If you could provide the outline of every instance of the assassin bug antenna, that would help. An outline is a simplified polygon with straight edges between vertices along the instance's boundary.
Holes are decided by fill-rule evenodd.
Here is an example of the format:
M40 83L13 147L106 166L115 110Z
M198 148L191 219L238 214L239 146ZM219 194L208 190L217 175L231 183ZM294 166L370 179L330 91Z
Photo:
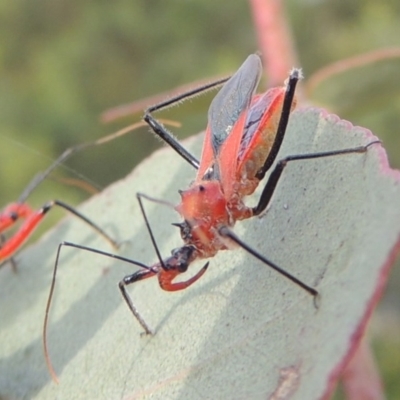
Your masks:
M161 288L167 291L183 290L195 282L208 270L208 262L189 280L175 282L176 277L187 270L194 261L213 257L221 250L228 250L230 241L235 242L250 254L294 283L312 297L316 306L319 295L318 290L306 284L252 248L234 234L232 230L235 222L257 216L267 208L285 167L291 162L326 157L367 152L368 148L379 141L374 141L362 146L310 154L291 155L275 162L285 135L290 115L296 104L295 91L297 83L301 77L301 70L293 69L285 86L273 88L262 94L255 94L262 72L261 58L256 54L249 56L238 70L231 78L217 82L176 97L147 109L144 118L155 134L168 144L197 171L195 179L188 189L179 191L181 201L175 208L184 221L175 225L180 228L183 245L171 252L171 256L163 259L157 245L142 202L143 198L160 203L167 203L139 193L137 199L158 260L154 265L149 266L82 246L64 243L59 246L69 246L105 255L137 265L140 269L120 281L119 288L129 308L147 334L153 333L134 305L126 289L127 285L152 277L157 276ZM200 161L181 145L163 125L150 114L221 84L224 84L211 103L208 113L208 122ZM245 206L244 198L254 193L260 182L272 167L256 207ZM47 326L47 317L50 304L49 300L46 315L45 330ZM53 291L55 279L54 273L52 287ZM56 261L57 266L59 259L59 252Z

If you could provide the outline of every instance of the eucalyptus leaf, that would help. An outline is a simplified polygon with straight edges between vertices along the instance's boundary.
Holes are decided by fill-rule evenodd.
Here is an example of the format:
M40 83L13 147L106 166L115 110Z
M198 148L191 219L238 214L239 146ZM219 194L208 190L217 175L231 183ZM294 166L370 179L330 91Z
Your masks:
M346 362L355 350L372 310L382 291L400 234L400 173L389 169L385 152L379 143L365 153L294 162L286 168L266 215L237 223L234 231L254 248L320 292L320 308L315 308L311 296L240 249L221 252L214 257L205 276L191 287L181 292L169 293L161 290L156 279L140 282L128 288L136 307L156 333L153 337L141 335L141 328L122 300L116 283L133 270L132 266L86 252L68 248L63 249L51 313L48 338L51 359L59 378L58 386L51 380L43 357L42 328L45 307L58 243L66 240L108 251L110 247L78 221L68 218L19 255L18 275L8 267L0 270L0 355L0 395L6 398L75 399L266 399L319 399L330 392ZM174 203L179 200L178 189L188 187L196 172L170 149L162 149L146 160L130 174L81 206L82 211L124 243L118 253L150 265L157 261L135 197L137 191ZM303 109L292 113L287 134L278 158L289 155L349 148L366 144L376 139L370 132L317 109ZM181 243L178 231L169 224L180 220L172 208L147 202L146 206L161 252L165 256ZM184 142L195 154L199 154L203 135ZM191 265L185 277L191 276L204 264L200 261ZM248 203L256 203L257 194Z

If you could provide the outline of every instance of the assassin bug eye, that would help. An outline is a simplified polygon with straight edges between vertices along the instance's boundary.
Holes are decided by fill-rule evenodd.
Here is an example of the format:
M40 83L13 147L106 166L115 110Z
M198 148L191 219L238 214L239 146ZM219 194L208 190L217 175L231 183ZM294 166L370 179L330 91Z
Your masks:
M10 215L8 215L11 220L16 221L18 218L19 217L17 213L13 211L8 214Z

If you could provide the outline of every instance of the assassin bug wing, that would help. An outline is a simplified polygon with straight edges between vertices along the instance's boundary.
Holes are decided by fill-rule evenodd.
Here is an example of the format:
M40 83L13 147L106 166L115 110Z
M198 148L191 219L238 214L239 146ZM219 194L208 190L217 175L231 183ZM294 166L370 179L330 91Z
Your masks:
M246 129L247 111L241 115L241 116L233 128L231 135L227 141L223 145L218 161L218 169L220 174L220 178L222 190L228 202L234 194L239 192L237 185L240 181L237 180L238 172L238 165L239 159L238 157L241 146L243 135Z
M212 146L212 142L211 137L212 135L210 126L208 124L206 131L203 146L200 165L196 176L196 181L200 181L204 179L206 173L215 163L215 157Z
M243 131L239 148L235 148L235 153L230 152L226 149L228 155L224 157L225 148L221 151L220 162L228 162L227 166L220 167L227 174L222 177L222 183L226 197L232 200L232 196L239 191L241 197L252 194L265 174L272 164L278 152L283 139L290 112L294 109L296 104L295 93L296 84L300 77L300 71L294 69L291 73L285 87L271 89L261 95L254 96L247 112L244 128L239 126L234 128ZM236 168L232 168L232 158L236 161Z
M235 180L241 183L241 191L243 195L248 195L253 193L259 182L257 174L260 169L264 164L274 144L282 111L283 104L285 96L285 89L283 88L273 88L269 90L264 94L254 98L248 113L244 132L237 155L238 164L237 165ZM294 101L291 106L291 111L295 106L296 102Z
M243 113L249 106L260 79L262 71L262 66L260 58L257 54L251 54L245 61L239 69L223 86L211 103L208 114L208 124L202 154L200 167L197 176L197 180L202 180L208 168L212 167L214 163L219 157L221 150L223 146L231 147L235 144L239 145L242 132L238 129L234 129L241 118ZM234 133L236 137L233 141L231 138ZM229 137L229 145L226 143ZM215 171L217 178L219 173Z
M212 145L215 155L218 154L222 145L228 137L243 111L246 110L257 87L261 76L262 68L261 61L258 55L254 54L248 57L239 69L225 85L221 89L213 100L209 110L208 116L212 134Z

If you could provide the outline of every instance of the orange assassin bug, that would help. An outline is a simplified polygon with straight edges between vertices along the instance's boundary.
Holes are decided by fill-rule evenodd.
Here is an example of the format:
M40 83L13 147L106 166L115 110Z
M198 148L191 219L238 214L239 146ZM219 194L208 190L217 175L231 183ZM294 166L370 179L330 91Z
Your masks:
M228 249L231 242L236 243L252 255L286 277L317 299L318 291L295 277L240 240L231 229L237 221L260 215L267 208L284 169L290 162L355 153L365 153L374 142L354 148L307 154L301 154L285 157L276 163L269 176L255 207L247 207L242 199L253 193L275 161L284 137L290 114L296 103L295 96L296 85L301 76L300 69L293 69L284 87L273 88L262 94L255 94L261 75L262 68L260 58L256 53L248 57L236 73L230 78L218 81L153 106L145 111L144 119L156 134L198 171L195 180L187 190L180 191L181 201L174 209L183 217L183 222L174 225L178 227L185 245L173 250L170 257L163 259L159 251L142 202L142 198L164 203L138 192L137 196L143 217L158 259L157 263L151 266L123 257L69 242L59 244L45 316L43 337L46 360L50 372L56 381L56 376L49 359L46 336L50 306L53 293L61 249L68 246L100 254L138 266L139 270L119 281L119 288L129 308L147 334L154 333L134 305L125 286L157 275L161 289L169 291L183 290L195 282L207 271L209 261L193 276L186 281L174 282L176 277L187 270L194 260L213 257L218 251ZM153 117L152 113L168 107L182 100L224 84L211 103L208 114L208 123L200 162L176 140L162 124Z

